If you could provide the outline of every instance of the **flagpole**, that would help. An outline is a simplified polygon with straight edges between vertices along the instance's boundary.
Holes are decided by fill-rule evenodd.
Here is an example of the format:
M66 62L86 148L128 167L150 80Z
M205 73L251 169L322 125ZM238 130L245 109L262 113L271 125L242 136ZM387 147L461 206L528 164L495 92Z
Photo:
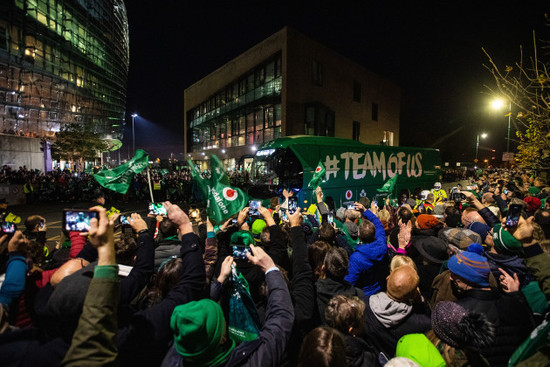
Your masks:
M151 202L155 202L152 190L150 174L150 170L148 167L147 170L148 185L151 198Z

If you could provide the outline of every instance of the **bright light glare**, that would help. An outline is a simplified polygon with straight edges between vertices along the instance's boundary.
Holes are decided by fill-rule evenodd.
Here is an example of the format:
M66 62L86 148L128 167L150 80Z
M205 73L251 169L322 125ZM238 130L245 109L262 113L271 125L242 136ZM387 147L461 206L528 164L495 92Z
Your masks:
M257 149L257 147L253 145L251 148L252 151L256 151Z
M487 133L482 133L481 136L482 138L486 138L487 137Z
M504 101L501 99L494 99L492 103L492 107L497 110L502 108L504 105Z
M223 154L227 153L226 152L225 149L222 149L221 152Z
M134 119L136 117L139 115L135 113L131 115Z

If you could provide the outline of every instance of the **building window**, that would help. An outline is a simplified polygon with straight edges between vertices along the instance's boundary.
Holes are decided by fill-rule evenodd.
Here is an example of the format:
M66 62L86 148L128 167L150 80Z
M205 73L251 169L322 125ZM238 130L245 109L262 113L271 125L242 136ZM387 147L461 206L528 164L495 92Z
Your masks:
M353 132L352 139L355 140L359 141L360 139L360 123L357 121L353 121Z
M361 85L359 82L355 81L354 80L353 87L353 100L356 102L361 102Z
M312 82L313 84L318 86L322 86L323 82L323 64L315 60L313 60L312 67Z
M394 136L394 133L391 131L384 131L382 143L382 145L389 146L393 146L394 144L393 140Z
M372 103L372 120L374 121L378 121L378 104L376 103Z
M0 49L7 50L7 43L6 28L2 27L0 27Z
M334 137L335 129L334 125L335 115L333 111L324 105L319 103L314 103L306 105L305 116L305 134L310 135Z

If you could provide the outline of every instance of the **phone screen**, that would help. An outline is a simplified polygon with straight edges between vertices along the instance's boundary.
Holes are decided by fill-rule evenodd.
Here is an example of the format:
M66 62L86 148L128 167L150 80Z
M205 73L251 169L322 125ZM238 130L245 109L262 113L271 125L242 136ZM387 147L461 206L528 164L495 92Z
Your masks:
M295 213L298 207L298 198L296 197L289 197L288 200L288 211L291 215Z
M327 221L329 224L333 224L334 220L333 214L327 214Z
M129 225L128 217L124 216L125 215L120 215L120 223L124 225Z
M349 204L347 206L348 211L349 210L355 210L355 204L353 203Z
M519 221L520 213L521 215L522 206L518 204L513 204L509 206L506 221L506 226L509 227L513 227L517 225Z
M90 222L92 218L98 218L98 212L92 211L73 209L65 209L64 212L63 221L63 225L64 229L68 231L87 232L90 230Z
M43 229L45 226L45 222L46 221L42 220L40 222L40 229Z
M14 223L8 222L2 222L1 225L1 233L6 234L11 234L15 233L16 229L16 227Z
M259 214L259 209L261 205L261 201L253 200L252 199L249 203L249 213L247 213L251 216L258 216Z
M247 258L247 254L251 253L249 247L243 246L233 246L232 249L232 255L233 257L238 259L242 259L246 260Z
M285 210L284 212L283 210L282 215L282 220L284 221L288 221L288 216Z
M149 210L149 214L158 215L167 215L166 209L164 207L162 203L150 203L148 208Z

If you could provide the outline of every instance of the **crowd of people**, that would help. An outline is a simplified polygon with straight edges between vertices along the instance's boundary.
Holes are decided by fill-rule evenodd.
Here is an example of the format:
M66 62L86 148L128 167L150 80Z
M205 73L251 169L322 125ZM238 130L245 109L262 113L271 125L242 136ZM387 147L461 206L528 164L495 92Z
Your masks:
M252 215L247 206L222 223L212 223L204 211L165 202L166 216L131 214L126 225L100 205L91 209L99 213L87 233L66 231L58 247L45 258L43 240L48 226L38 213L24 220L24 231L0 236L0 272L5 273L0 290L0 365L5 366L280 366L534 366L550 364L548 310L550 293L550 189L544 180L521 172L500 170L484 173L466 187L456 187L446 193L439 183L426 190L401 190L396 201L387 199L381 204L364 197L351 208L340 208L317 187L315 205L293 211L289 205L294 192L285 190Z

